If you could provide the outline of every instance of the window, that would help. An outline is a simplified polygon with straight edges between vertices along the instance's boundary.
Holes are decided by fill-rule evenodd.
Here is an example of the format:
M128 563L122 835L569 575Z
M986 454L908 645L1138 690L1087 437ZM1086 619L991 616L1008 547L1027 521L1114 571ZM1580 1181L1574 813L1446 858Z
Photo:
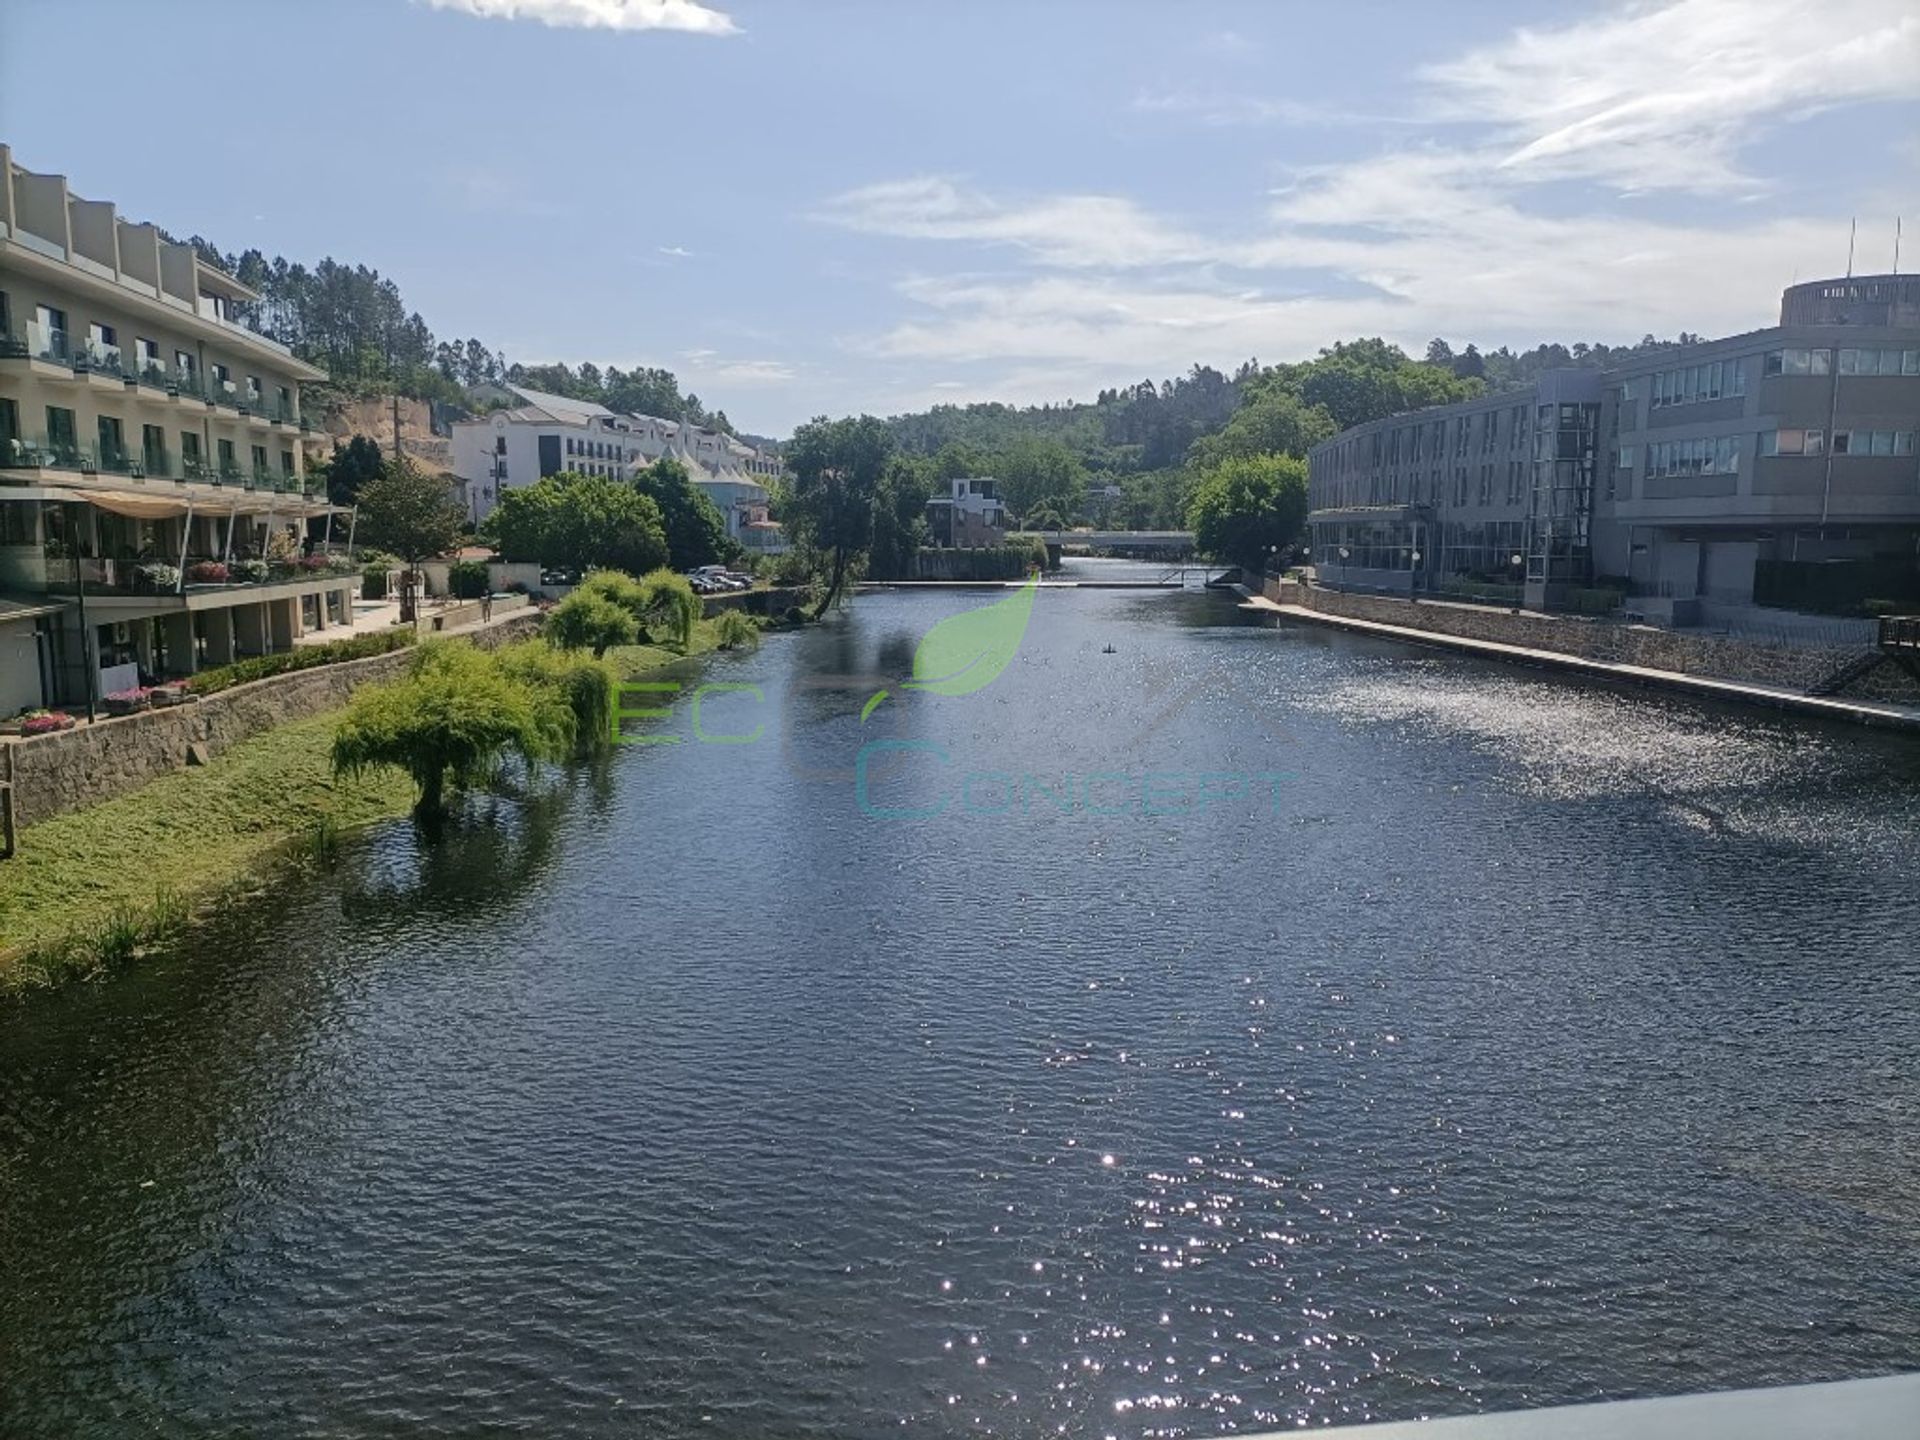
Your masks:
M1647 446L1647 474L1651 477L1687 476L1737 473L1739 466L1739 442L1737 437L1724 436L1654 443ZM1620 453L1626 463L1618 468L1631 469L1632 452L1627 448Z
M1920 375L1920 349L1841 349L1838 353L1838 372L1843 375Z
M16 402L10 398L0 397L0 466L10 465L15 461L14 446L21 438L19 430Z
M239 474L234 444L231 440L222 438L216 441L216 450L219 474L224 478L238 478Z
M289 449L281 449L280 454L280 464L283 475L290 477L294 476L296 470L294 452Z
M505 436L501 435L496 438L496 446L495 451L496 455L505 455L507 450L507 441Z
M263 395L262 385L258 377L250 375L245 377L245 393L249 407L257 407L261 402Z
M215 362L209 364L210 379L215 393L223 395L231 394L234 390L229 367L221 363Z
M1758 454L1763 457L1777 456L1817 456L1824 453L1824 432L1819 429L1781 429L1776 431L1762 432L1758 438Z
M45 305L37 305L34 332L30 337L30 344L36 354L49 358L64 359L68 357L67 318L65 312Z
M47 444L57 461L71 465L79 460L75 412L68 408L49 406L46 411Z
M167 474L164 427L154 425L142 425L142 465L147 474L158 476Z
M175 354L175 366L180 375L188 382L193 382L197 375L197 358L191 353L184 350L177 350Z
M1766 353L1763 372L1768 375L1824 375L1829 373L1830 351L1823 349L1786 349Z
M1914 454L1914 432L1886 430L1835 431L1832 438L1832 451L1833 455L1870 456L1904 456Z
M1710 362L1681 369L1656 373L1652 378L1651 391L1653 409L1743 395L1745 391L1744 367L1736 360ZM1624 403L1630 392L1624 386L1620 396Z
M200 478L204 473L204 466L201 437L198 432L186 430L181 432L181 447L182 473L189 478Z
M276 396L281 417L292 418L294 412L294 408L289 387L279 385L276 389Z

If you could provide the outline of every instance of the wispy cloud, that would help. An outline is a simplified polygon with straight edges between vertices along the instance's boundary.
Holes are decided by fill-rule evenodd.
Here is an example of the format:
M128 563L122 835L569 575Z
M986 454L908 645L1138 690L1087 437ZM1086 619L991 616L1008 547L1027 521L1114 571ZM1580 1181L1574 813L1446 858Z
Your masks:
M715 383L742 387L780 385L793 381L797 375L797 368L785 361L763 358L751 359L729 358L710 348L697 348L681 352L690 375L696 376L700 384Z
M1406 124L1415 123L1414 117L1361 113L1333 105L1301 100L1207 90L1171 89L1140 91L1131 105L1136 112L1177 116L1213 128L1268 125L1315 127Z
M854 230L973 247L956 272L923 269L894 283L905 310L893 325L842 340L850 350L891 366L920 361L950 382L956 366L995 374L977 387L1013 399L1057 398L1128 373L1163 374L1197 360L1290 359L1345 336L1376 333L1414 349L1435 333L1524 346L1546 338L1631 341L1645 331L1732 333L1766 323L1782 285L1844 263L1845 221L1750 206L1702 212L1618 201L1618 190L1684 190L1707 197L1757 183L1739 171L1748 145L1772 127L1832 106L1920 98L1920 16L1907 0L1840 0L1803 10L1785 0L1671 0L1553 29L1527 30L1424 71L1404 121L1423 124L1425 137L1339 164L1303 168L1239 221L1195 226L1118 195L1001 196L932 175L872 185L834 197L819 217ZM1139 98L1135 108L1184 113L1215 123L1327 123L1328 113L1306 103L1170 92ZM1915 155L1890 134L1883 168L1914 175ZM1884 199L1878 194L1835 198L1835 212Z
M691 258L694 253L689 249L678 245L668 246L656 246L657 253L674 259Z
M535 21L550 27L604 29L629 31L670 30L710 35L738 34L738 27L728 14L694 0L424 0L431 8L455 11L482 18Z
M1071 266L1132 266L1198 259L1208 251L1208 243L1200 237L1150 215L1129 199L1095 195L1065 195L1021 202L1000 202L978 192L965 190L946 177L924 176L866 186L831 198L815 217L852 230L900 237L1007 245L1027 251L1045 264Z
M1599 19L1551 30L1522 29L1498 43L1424 69L1422 76L1436 88L1439 116L1491 123L1505 142L1502 165L1538 178L1595 178L1643 189L1724 190L1759 184L1738 167L1737 152L1770 123L1858 101L1920 98L1920 10L1906 0L1679 0L1668 5L1639 4Z

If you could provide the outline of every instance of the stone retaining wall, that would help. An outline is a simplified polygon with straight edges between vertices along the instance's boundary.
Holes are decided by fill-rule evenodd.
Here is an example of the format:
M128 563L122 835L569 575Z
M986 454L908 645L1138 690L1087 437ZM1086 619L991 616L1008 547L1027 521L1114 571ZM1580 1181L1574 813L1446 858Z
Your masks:
M1858 652L1846 649L1794 648L1578 616L1506 611L1490 607L1407 600L1334 591L1277 577L1265 577L1264 592L1269 598L1324 613L1485 641L1567 654L1604 662L1785 687L1803 691L1840 668Z
M274 727L341 707L362 684L395 678L406 669L411 652L403 650L262 679L184 705L81 725L67 732L10 740L16 823L23 827L130 792L188 763L188 747L201 744L210 758L237 743ZM536 632L540 617L530 611L466 636L487 650Z

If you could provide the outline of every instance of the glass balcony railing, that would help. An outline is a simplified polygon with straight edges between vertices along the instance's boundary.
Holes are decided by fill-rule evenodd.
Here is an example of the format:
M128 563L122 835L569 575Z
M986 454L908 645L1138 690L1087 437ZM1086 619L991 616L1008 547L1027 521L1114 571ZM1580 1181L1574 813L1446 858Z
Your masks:
M85 345L75 368L117 377L123 375L122 351L118 345L89 339Z
M181 371L174 374L170 380L169 388L181 398L199 401L205 401L208 397L198 374L192 371Z
M0 335L0 359L28 359L32 353L25 336L9 332Z
M235 383L230 380L223 381L216 378L208 380L207 398L217 405L238 410L240 403L240 392Z
M164 362L153 358L137 360L134 377L139 384L157 389L172 390L176 379L168 370Z
M71 364L72 358L68 334L65 330L34 321L28 324L27 343L31 358L63 364Z

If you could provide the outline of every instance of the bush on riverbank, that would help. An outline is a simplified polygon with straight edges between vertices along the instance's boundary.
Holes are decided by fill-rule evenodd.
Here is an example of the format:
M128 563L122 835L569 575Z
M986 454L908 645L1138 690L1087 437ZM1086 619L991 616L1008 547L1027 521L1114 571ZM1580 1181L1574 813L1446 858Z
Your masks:
M423 646L407 677L391 684L367 686L356 693L335 735L331 754L336 772L352 779L380 766L402 770L417 788L416 814L431 818L444 814L446 789L463 789L491 779L507 754L518 755L529 767L570 754L576 739L576 718L561 689L527 681L525 673L509 674L495 656L464 645L437 641Z
M619 677L613 666L606 661L558 651L543 641L532 640L505 647L493 653L495 661L506 675L537 690L547 691L562 697L573 719L572 737L568 747L575 756L587 755L609 743Z
M336 663L387 654L413 645L418 637L410 628L374 632L313 646L303 647L284 652L248 658L202 671L185 682L189 690L198 695L211 695L238 685L278 675Z

